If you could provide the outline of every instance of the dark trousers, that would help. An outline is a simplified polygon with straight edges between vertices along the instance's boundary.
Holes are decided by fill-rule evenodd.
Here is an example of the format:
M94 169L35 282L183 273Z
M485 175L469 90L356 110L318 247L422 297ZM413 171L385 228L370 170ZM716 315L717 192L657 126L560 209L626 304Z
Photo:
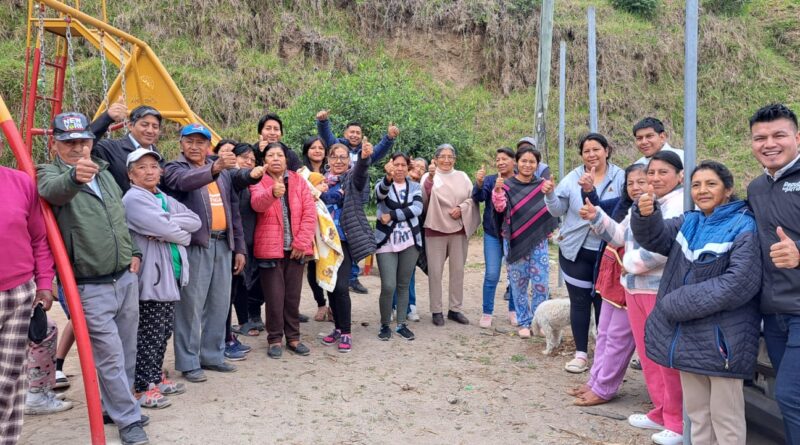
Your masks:
M788 314L765 314L764 319L764 338L771 363L777 373L776 382L776 399L782 413L787 444L793 444L800 443L800 383L800 330L800 316Z
M300 338L299 323L299 307L302 284L303 263L289 258L291 252L286 250L284 258L276 261L275 267L265 268L260 269L260 280L266 306L266 318L265 323L268 334L268 344L280 343L285 335L287 342L298 341Z
M326 306L326 300L324 291L318 284L316 280L316 261L312 260L308 262L307 273L307 281L318 307L322 307Z
M167 349L168 341L172 334L174 326L174 314L175 302L145 301L139 301L139 320L137 336L137 347L134 390L138 392L143 392L147 390L150 383L159 384L162 379L162 370L165 353Z
M577 352L588 352L588 340L592 305L595 310L596 325L599 325L600 311L602 300L598 295L593 297L592 292L594 273L594 267L598 252L581 248L574 262L567 259L559 252L559 262L565 281L570 301L570 321Z
M333 292L328 292L329 302L335 321L335 328L340 330L344 334L351 334L351 301L349 291L349 287L351 272L351 266L352 262L349 250L349 246L346 242L342 242L343 260L338 270L336 284Z
M236 313L237 319L240 325L245 323L252 319L260 319L261 306L264 302L263 294L260 281L255 281L250 289L246 287L244 278L241 275L233 276L232 291L232 297L233 307ZM252 258L253 262L256 259Z

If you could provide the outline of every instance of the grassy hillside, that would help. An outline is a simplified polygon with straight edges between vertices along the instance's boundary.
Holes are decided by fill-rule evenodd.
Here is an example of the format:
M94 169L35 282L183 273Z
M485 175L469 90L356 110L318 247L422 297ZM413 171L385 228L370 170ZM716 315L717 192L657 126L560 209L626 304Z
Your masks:
M137 2L108 1L111 22L150 43L194 109L223 135L255 141L255 121L264 110L278 111L286 119L288 143L299 150L301 138L313 132L313 116L317 109L330 108L335 122L356 119L364 122L371 140L377 140L390 121L403 129L398 148L428 155L436 142L452 142L467 155L459 163L470 171L499 146L512 144L522 135L531 133L539 15L538 0L307 0L271 2L252 0L144 0ZM615 160L622 165L636 157L629 128L636 119L649 114L661 117L667 125L674 145L682 146L683 118L683 2L662 0L656 16L644 18L616 10L605 0L560 0L556 2L553 72L549 116L549 162L557 165L557 43L563 39L568 44L567 79L567 166L576 165L576 141L588 128L586 9L591 3L597 6L600 109L600 129L616 144ZM800 109L800 5L794 0L751 0L740 14L715 14L704 8L701 16L700 43L698 159L713 158L727 163L746 181L760 172L751 158L747 142L747 118L759 105L780 100ZM0 5L0 92L14 111L20 108L27 1L9 0ZM80 94L75 102L67 95L68 106L91 114L102 97L99 59L82 43L75 55ZM168 128L162 147L174 150L174 128ZM83 9L98 14L96 2L82 1Z

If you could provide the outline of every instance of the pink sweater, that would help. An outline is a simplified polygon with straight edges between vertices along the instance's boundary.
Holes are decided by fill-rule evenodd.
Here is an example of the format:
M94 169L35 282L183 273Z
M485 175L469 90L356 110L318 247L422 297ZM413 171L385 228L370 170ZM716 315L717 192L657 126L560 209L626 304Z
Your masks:
M0 219L0 244L3 250L3 261L0 261L0 291L6 291L19 286L34 277L38 290L52 290L52 282L55 275L53 259L47 240L44 220L39 201L39 196L34 181L23 172L0 166Z

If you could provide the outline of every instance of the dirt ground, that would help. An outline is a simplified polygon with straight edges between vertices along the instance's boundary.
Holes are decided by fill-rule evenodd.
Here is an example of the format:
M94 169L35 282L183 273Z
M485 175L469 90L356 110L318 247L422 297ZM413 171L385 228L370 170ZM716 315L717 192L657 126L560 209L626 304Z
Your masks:
M409 343L395 336L388 343L377 339L379 279L376 275L361 278L370 295L353 294L353 351L345 355L321 344L318 338L332 329L332 323L311 321L301 325L302 339L312 350L311 356L301 357L285 352L280 361L266 357L266 335L240 338L254 348L245 361L236 362L238 373L224 374L206 371L208 382L196 384L186 382L187 393L171 397L173 406L160 410L142 410L152 419L146 429L152 444L249 443L308 444L391 444L396 443L449 444L527 443L534 444L650 444L649 433L628 426L624 419L633 412L646 412L650 406L640 371L630 370L617 400L595 408L574 407L565 389L584 383L588 376L569 374L562 369L575 350L569 336L554 356L543 356L544 338L521 340L507 321L502 292L498 290L493 330L480 329L476 324L480 316L483 263L481 239L472 240L465 278L464 312L473 324L464 326L448 321L444 327L433 326L428 308L428 284L425 274L417 273L417 298L422 321L409 324L417 339ZM20 444L89 444L89 427L76 350L71 351L64 368L72 382L66 396L76 404L72 410L54 415L26 417ZM305 286L300 312L313 316L316 304ZM106 425L108 444L119 443L116 427ZM164 365L174 373L171 345ZM61 326L65 317L56 307L51 313ZM565 296L565 290L553 286L555 296Z

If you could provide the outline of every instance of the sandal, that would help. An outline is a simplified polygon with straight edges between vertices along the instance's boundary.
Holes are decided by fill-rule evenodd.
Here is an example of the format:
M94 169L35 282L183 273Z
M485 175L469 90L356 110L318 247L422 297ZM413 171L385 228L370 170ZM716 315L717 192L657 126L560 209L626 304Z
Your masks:
M258 321L252 321L252 320L240 325L233 325L231 328L232 332L244 336L253 337L258 336L263 329L263 323L261 323L261 328L258 327Z
M584 358L580 357L575 357L565 365L565 370L568 372L577 374L582 373L588 370L588 360Z

